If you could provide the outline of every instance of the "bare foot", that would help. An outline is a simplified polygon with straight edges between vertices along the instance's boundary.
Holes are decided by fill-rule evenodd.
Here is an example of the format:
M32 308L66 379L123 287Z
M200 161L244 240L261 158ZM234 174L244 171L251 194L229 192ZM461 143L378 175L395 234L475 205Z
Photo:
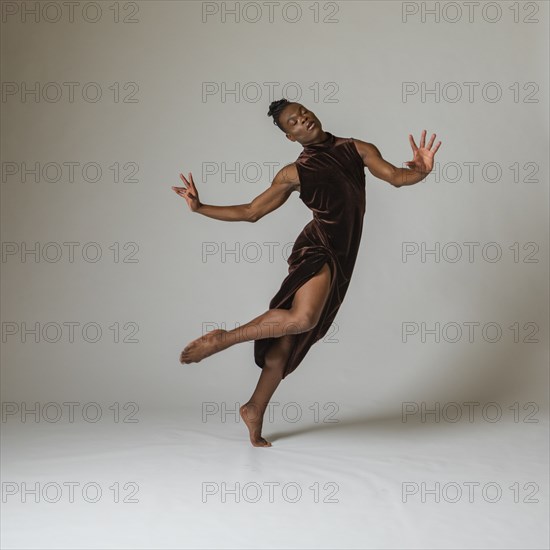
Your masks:
M180 361L182 364L186 363L199 362L203 359L227 347L224 335L227 331L222 329L215 329L189 343L180 354Z
M245 404L239 408L240 415L247 426L249 430L250 440L253 446L258 447L268 447L272 444L262 437L261 438L261 433L263 418L263 413L260 417L259 411L256 407Z

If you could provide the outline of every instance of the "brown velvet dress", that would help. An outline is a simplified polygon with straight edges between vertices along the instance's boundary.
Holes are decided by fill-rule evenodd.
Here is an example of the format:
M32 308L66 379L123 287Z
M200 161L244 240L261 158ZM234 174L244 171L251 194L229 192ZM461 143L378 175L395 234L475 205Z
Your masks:
M300 198L313 213L313 218L304 228L295 241L292 251L287 260L289 265L288 274L270 303L269 308L290 309L296 291L328 262L332 274L329 295L317 325L311 330L293 335L293 345L283 374L283 378L296 369L312 346L327 333L341 305L350 282L360 244L366 203L366 185L363 161L353 142L353 138L339 138L326 131L328 138L323 142L305 147L295 162L300 180ZM266 351L277 338L262 338L254 341L254 355L256 364L263 369Z

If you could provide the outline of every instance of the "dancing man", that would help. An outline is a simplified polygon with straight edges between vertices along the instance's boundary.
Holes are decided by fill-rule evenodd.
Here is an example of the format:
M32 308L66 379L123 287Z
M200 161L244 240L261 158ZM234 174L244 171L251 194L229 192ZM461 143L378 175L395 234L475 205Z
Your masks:
M191 172L187 178L180 174L185 187L172 187L176 193L185 199L191 211L219 220L256 222L285 203L293 191L297 191L300 198L313 213L313 218L297 237L288 260L288 273L269 305L269 309L249 322L232 330L213 330L190 342L180 354L180 363L194 363L238 343L254 340L254 361L262 370L256 387L248 402L240 407L240 415L247 426L252 445L260 447L272 446L261 434L264 414L270 400L280 382L299 365L313 344L325 335L337 314L350 282L360 244L366 203L365 166L373 175L397 188L418 183L432 171L435 154L441 145L441 140L432 148L436 135L432 134L429 143L425 145L426 129L422 132L418 148L411 133L409 139L414 159L405 163L408 168L399 168L384 160L375 145L357 139L337 137L324 130L318 117L302 104L282 99L271 103L268 114L278 128L284 132L288 140L300 143L303 149L296 161L282 168L276 175L270 187L246 204L223 206L201 204Z

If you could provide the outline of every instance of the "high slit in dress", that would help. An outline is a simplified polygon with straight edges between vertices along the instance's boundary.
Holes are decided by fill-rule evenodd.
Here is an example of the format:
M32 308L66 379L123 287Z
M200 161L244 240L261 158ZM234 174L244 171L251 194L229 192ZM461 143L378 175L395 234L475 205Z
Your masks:
M352 138L339 138L326 131L327 137L326 141L305 147L295 162L300 180L300 198L313 213L313 218L298 235L288 259L288 273L269 305L269 309L290 309L296 291L327 263L331 271L331 281L329 294L318 322L311 330L293 335L293 343L283 374L283 378L295 370L315 342L324 337L334 320L349 286L361 239L366 203L366 183L363 161L356 148ZM257 365L263 368L267 351L276 338L254 339L254 358Z

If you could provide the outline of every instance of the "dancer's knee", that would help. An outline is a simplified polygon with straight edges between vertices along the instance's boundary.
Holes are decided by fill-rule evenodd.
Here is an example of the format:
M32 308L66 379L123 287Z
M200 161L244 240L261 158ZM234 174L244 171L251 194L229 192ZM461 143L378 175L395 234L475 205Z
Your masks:
M264 367L263 368L271 372L278 373L282 373L285 367L286 363L286 359L282 357L270 357L266 356L264 363Z
M305 332L310 330L316 326L319 320L319 314L315 312L309 311L302 311L298 312L293 312L287 325L292 332L297 333Z
M277 339L267 352L264 359L264 367L271 371L281 373L285 368L290 355L293 336L287 335Z

